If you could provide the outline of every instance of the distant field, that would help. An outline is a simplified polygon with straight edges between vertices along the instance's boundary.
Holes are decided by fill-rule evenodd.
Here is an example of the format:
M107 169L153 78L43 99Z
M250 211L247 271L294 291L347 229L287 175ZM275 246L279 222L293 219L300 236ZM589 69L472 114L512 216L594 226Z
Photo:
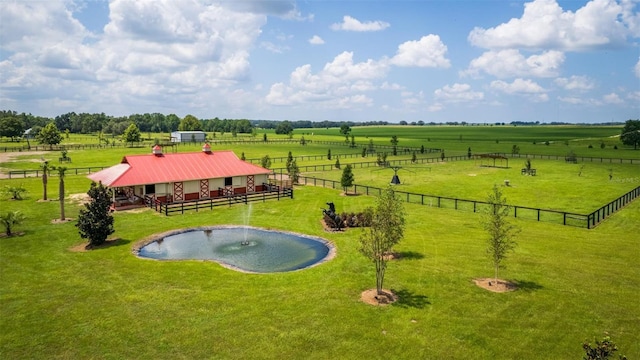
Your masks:
M479 160L474 160L402 166L398 173L402 183L394 188L402 191L472 200L484 201L494 184L501 186L510 204L531 207L587 214L640 185L640 165L603 164L597 163L568 164L563 161L549 160L533 160L532 165L538 171L536 176L521 175L522 159L510 159L510 168L506 169L487 167L481 167ZM391 168L370 167L353 169L356 184L385 188L395 173ZM302 175L340 181L342 171L337 169L329 172L310 172ZM504 180L509 180L510 186L504 186ZM610 172L613 177L609 180Z

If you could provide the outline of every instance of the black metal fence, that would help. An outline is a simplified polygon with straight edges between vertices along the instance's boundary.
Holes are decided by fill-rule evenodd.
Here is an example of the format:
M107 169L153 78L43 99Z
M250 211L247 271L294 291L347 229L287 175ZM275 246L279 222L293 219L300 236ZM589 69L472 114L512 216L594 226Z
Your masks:
M601 222L616 212L620 209L624 207L632 201L640 196L640 185L634 189L605 205L596 210L587 216L587 227L589 228L594 227Z
M547 222L590 229L594 227L616 211L622 208L631 201L640 196L640 186L588 215L562 211L515 205L509 205L514 217L531 220ZM492 204L482 201L409 192L395 191L406 202L420 205L474 212L481 212ZM311 177L300 176L298 183L335 189L343 189L339 181ZM377 195L382 193L382 188L355 184L348 190L356 194Z

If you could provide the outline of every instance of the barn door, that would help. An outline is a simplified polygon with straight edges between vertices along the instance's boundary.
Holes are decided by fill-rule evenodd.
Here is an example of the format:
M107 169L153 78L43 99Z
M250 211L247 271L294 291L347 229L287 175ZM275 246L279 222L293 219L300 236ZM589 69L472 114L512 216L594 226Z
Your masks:
M247 178L247 187L246 192L250 193L251 192L255 192L254 175L248 175Z
M184 200L183 185L183 183L181 182L178 182L174 183L173 193L173 197L174 201L180 201Z
M207 198L210 196L209 189L209 180L207 179L202 179L204 180L200 180L200 198Z

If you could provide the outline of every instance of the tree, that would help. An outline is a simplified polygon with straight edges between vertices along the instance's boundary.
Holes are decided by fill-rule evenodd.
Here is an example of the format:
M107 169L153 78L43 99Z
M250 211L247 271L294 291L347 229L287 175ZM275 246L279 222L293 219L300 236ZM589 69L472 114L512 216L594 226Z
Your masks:
M288 172L289 177L291 180L293 184L294 184L298 183L300 171L296 161L297 160L293 159L289 169Z
M88 194L91 199L90 202L84 205L84 209L80 209L76 227L78 227L81 238L88 239L89 243L85 248L89 249L104 243L109 235L114 232L113 223L114 225L114 219L110 212L111 200L108 189L101 183L92 182Z
M286 162L286 166L287 172L290 172L290 168L292 163L294 159L290 150L288 153L288 154Z
M354 135L351 135L350 139L351 139L350 143L350 147L354 148L355 147L356 147L355 139Z
M277 126L274 133L283 135L286 134L292 134L293 132L293 127L291 123L287 120L280 122Z
M200 131L202 128L200 121L194 116L192 115L186 115L180 122L178 126L178 130L181 131Z
M509 253L515 248L516 244L514 239L519 230L516 226L511 224L508 220L510 216L510 207L498 186L494 185L492 190L487 199L488 206L483 215L483 227L488 233L488 243L487 252L492 261L494 268L494 278L497 283L499 267L504 267L503 262Z
M304 146L306 145L306 141L304 136L302 136L300 140L300 145Z
M21 200L23 199L22 194L27 192L27 191L22 184L15 186L7 185L6 184L2 190L2 192L5 196L8 195L10 196L12 200Z
M50 122L37 134L36 138L39 143L49 145L51 149L53 145L56 145L62 142L63 138L60 132L56 126L54 122Z
M262 167L267 169L270 168L271 164L271 161L269 155L266 155L261 158L261 165Z
M339 157L336 157L335 168L340 169L341 167L340 160L339 162Z
M367 151L371 154L375 153L375 149L373 141L373 139L369 139L368 149Z
M520 150L519 146L517 145L513 145L512 148L511 152L513 155L518 154L519 154Z
M397 146L399 142L397 136L395 135L393 135L390 141L393 147L393 155L396 156L397 154Z
M412 155L411 162L414 163L417 161L417 156L416 151L413 151Z
M123 137L126 143L130 143L132 147L134 142L140 142L141 138L141 136L139 128L133 123L131 123L124 132Z
M62 166L57 166L59 167L54 167L53 169L58 171L59 179L59 192L60 214L60 221L64 221L66 217L65 216L64 202L65 186L64 179L67 168Z
M327 156L327 160L331 160L331 149L328 149Z
M346 123L342 123L340 129L340 134L345 135L343 136L347 136L350 134L351 130L350 126Z
M617 345L612 341L609 335L606 332L604 338L601 340L595 339L595 345L593 348L590 342L585 341L582 346L585 353L583 360L606 360L616 352L618 351ZM618 359L628 359L623 355L619 355Z
M25 124L19 117L12 115L0 117L0 137L10 137L12 142L20 138L24 133Z
M246 160L245 154L243 151L241 155L241 160L244 161Z
M638 148L638 144L640 144L640 120L627 120L621 134L620 138L623 144L628 145L633 145L635 150Z
M23 222L25 218L24 214L19 211L10 211L1 215L0 216L0 222L4 226L5 230L6 236L12 236L12 228L17 225Z
M343 188L345 193L347 193L347 188L351 187L353 185L354 181L354 176L351 165L347 164L343 170L341 178L341 185Z
M402 202L397 198L392 188L389 185L377 198L373 214L371 226L364 230L360 238L360 252L375 264L376 278L376 289L378 295L383 295L383 285L385 273L387 266L388 256L391 252L394 246L403 238L405 225L404 208Z
M265 132L263 135L263 142L267 142L268 140L267 139L267 135Z
M54 168L50 166L48 161L44 161L40 166L40 167L42 171L43 193L43 200L47 201L47 188L49 172Z
M468 158L471 158L472 154L471 148L469 146L467 154Z

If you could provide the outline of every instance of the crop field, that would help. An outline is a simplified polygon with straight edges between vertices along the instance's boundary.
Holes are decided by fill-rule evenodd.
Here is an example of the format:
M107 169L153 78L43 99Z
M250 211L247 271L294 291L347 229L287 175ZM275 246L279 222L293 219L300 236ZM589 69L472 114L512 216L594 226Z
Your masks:
M472 279L493 276L493 269L486 253L486 235L479 213L405 203L407 224L405 236L396 249L404 257L389 262L384 286L399 295L399 302L379 308L359 301L362 291L375 287L375 268L358 250L361 229L326 233L319 219L327 201L334 202L338 212L358 212L374 204L375 196L344 196L342 190L305 185L295 186L295 198L228 206L166 217L150 209L115 212L115 245L86 252L74 222L52 223L59 215L57 175L49 179L48 192L53 201L42 201L42 179L33 177L0 179L0 188L20 185L26 189L23 201L0 197L0 212L21 211L26 219L13 230L19 235L0 239L0 358L94 359L151 359L196 358L235 359L574 359L583 357L582 343L608 333L628 359L640 358L640 263L640 199L633 202L591 230L517 218L509 219L520 229L515 250L507 259L499 277L518 283L517 291L496 294L477 287ZM372 138L376 144L385 145L398 128L399 146L444 147L447 156L465 155L469 146L474 153L509 152L513 144L520 144L521 153L564 155L570 147L577 155L638 160L631 164L532 159L537 176L520 175L524 159L511 158L507 169L480 166L480 160L462 160L400 166L398 190L484 200L494 183L500 185L510 203L586 213L640 185L640 151L634 151L610 138L621 130L607 127L568 127L567 132L523 127L426 127L353 128L358 147L325 144L233 143L213 144L214 150L231 149L249 159L286 157L290 150L299 165L334 165L337 154L359 154ZM210 261L155 261L136 258L130 249L138 240L163 231L210 225L245 225L303 233L324 238L336 245L337 256L324 264L300 271L266 274L242 274ZM127 154L148 154L149 147L71 150L69 168L115 165ZM0 172L37 169L42 157L57 165L58 151L0 156ZM65 177L65 216L77 219L81 196L91 184L84 173ZM354 168L355 183L385 188L394 173L390 168ZM295 130L293 138L320 141L345 142L336 129ZM307 172L303 176L340 180L341 169ZM342 167L350 162L375 161L375 157L339 157ZM178 151L200 151L200 144L178 146ZM411 153L388 157L389 161L411 159ZM285 167L280 160L272 163L272 169ZM604 148L599 147L601 139L609 139ZM334 157L326 159L329 148Z

